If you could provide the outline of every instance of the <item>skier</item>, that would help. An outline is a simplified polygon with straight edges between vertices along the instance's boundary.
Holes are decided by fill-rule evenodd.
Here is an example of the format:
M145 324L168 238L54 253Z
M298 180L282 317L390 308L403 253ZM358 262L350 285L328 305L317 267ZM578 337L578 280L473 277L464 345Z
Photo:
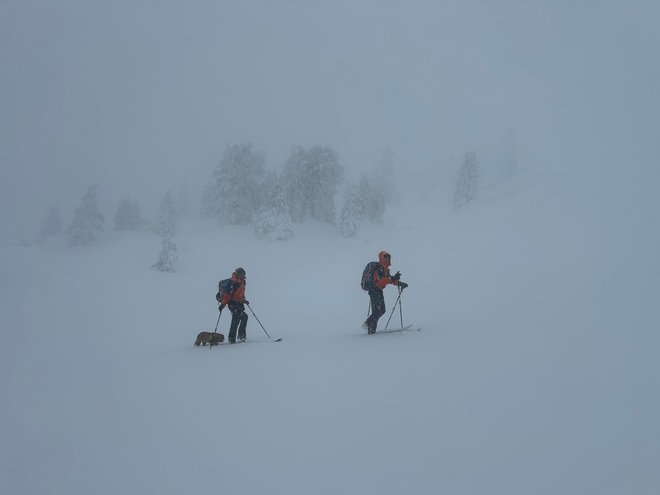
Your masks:
M400 281L400 272L397 272L394 276L390 275L389 267L391 264L391 255L385 251L381 251L378 256L378 262L372 262L367 265L363 274L362 288L368 291L371 303L371 314L363 324L362 327L368 330L368 334L374 334L376 331L378 320L386 311L383 290L388 284L396 285L402 290L408 287L407 283Z
M245 342L246 338L246 328L248 317L244 305L249 303L245 298L246 276L246 270L239 266L232 274L230 279L227 279L220 282L220 290L216 296L219 306L219 310L221 313L225 306L228 306L232 316L228 338L228 342L232 344L236 343L237 333L238 332L238 342Z

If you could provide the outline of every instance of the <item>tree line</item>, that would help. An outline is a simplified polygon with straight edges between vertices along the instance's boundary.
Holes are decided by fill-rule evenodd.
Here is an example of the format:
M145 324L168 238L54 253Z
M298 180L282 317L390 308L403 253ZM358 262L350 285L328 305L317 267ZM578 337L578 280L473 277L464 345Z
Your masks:
M356 236L359 222L365 219L374 222L382 222L388 197L396 196L394 181L394 170L391 152L386 152L372 174L363 174L358 185L345 180L345 171L335 150L327 146L293 147L281 170L266 172L264 154L254 149L251 144L234 144L227 147L203 194L201 207L202 217L216 219L220 224L241 225L253 225L257 236L274 240L286 240L293 235L292 224L312 220L337 226L342 234L348 237ZM345 196L338 216L336 198L342 185L345 185Z
M248 142L227 145L198 201L201 218L215 220L220 225L251 225L258 239L287 240L294 235L294 225L309 220L333 224L344 237L356 237L364 222L382 224L387 206L398 200L393 153L388 147L369 172L354 180L345 180L345 170L336 151L327 146L294 146L280 170L267 170L265 155ZM125 198L119 203L114 218L114 231L125 231L151 229L163 239L164 259L158 266L166 271L176 250L175 239L177 221L191 213L192 204L183 188L176 197L169 190L160 202L154 223L144 220L139 202L132 198ZM51 206L43 218L37 242L64 232L69 246L86 246L96 242L105 225L105 219L98 207L97 195L98 185L91 185L84 194L69 226L65 230L58 206ZM467 151L458 166L453 191L453 209L462 210L477 199L481 175L476 153ZM508 131L503 141L499 167L504 178L511 179L519 173L514 131ZM342 187L339 209L335 204Z
M382 223L386 206L398 196L395 185L393 153L388 150L370 173L365 173L355 182L345 180L345 171L336 151L327 146L294 146L280 170L266 170L265 153L255 149L250 142L227 145L199 200L201 218L215 221L219 225L244 225L253 227L256 237L271 240L288 240L294 235L294 225L310 220L334 225L346 237L355 237L362 222ZM160 202L155 220L151 223L145 220L139 202L132 198L125 198L118 205L114 216L113 230L117 232L150 229L162 238L162 249L153 268L162 271L174 271L176 263L176 225L179 220L190 214L191 206L184 193L176 197L169 190ZM43 219L39 235L40 240L62 233L70 247L86 246L96 243L105 228L106 220L98 205L98 185L90 185L74 211L72 222L65 229L58 206L51 206ZM338 210L336 201L342 186L345 190Z
M344 170L335 151L328 146L294 147L281 170L266 170L264 154L248 143L227 146L200 199L200 214L202 218L216 221L219 225L251 225L257 238L273 240L288 240L294 235L293 224L311 220L334 225L344 237L356 237L362 222L382 223L387 205L397 200L398 192L394 179L395 171L393 153L387 149L370 174L365 172L358 181L344 181ZM144 219L139 202L131 197L121 200L114 216L114 232L150 229L162 238L162 252L155 269L172 272L176 257L176 225L179 220L189 215L192 208L184 189L175 197L169 190L160 202L154 222L150 223ZM58 206L51 206L43 218L38 240L62 233L71 247L92 245L104 230L105 218L100 211L97 197L98 185L90 185L82 197L69 226L65 230ZM454 186L453 206L456 211L477 199L479 180L479 165L474 151L464 154ZM335 201L342 184L344 188L341 208L337 211Z

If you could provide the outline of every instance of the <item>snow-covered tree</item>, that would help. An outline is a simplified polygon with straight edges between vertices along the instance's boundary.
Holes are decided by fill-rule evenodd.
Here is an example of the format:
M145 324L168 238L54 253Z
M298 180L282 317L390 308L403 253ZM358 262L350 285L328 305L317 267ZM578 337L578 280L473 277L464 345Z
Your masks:
M334 224L336 215L334 200L339 186L343 180L343 167L339 164L338 157L335 151L328 147L315 146L307 150L302 147L294 147L285 165L283 178L285 187L285 194L292 218L296 222L303 222L307 217L326 223Z
M263 153L254 151L251 144L234 144L227 147L219 164L213 174L212 178L205 191L202 200L202 214L204 218L216 218L222 223L238 225L243 225L251 223L260 203L259 187L263 178L265 158Z
M304 185L308 180L306 169L307 169L307 161L306 150L302 147L298 146L294 146L284 166L284 170L282 178L284 187L285 196L293 222L302 222L306 216L308 205L306 204L308 195L305 190Z
M63 228L63 224L61 218L60 211L58 206L50 206L42 221L38 238L42 241L48 237L56 235L62 232Z
M121 201L118 206L114 219L114 231L127 231L136 230L142 228L145 223L142 217L140 205L137 201L130 198L126 198Z
M82 198L81 203L75 210L73 220L67 231L67 238L70 246L79 246L90 245L97 241L98 235L103 231L103 227L105 220L99 210L97 195L97 185L88 186L88 190Z
M157 262L151 266L154 269L163 272L176 272L176 264L178 260L177 251L177 245L172 241L170 237L167 236L162 238L161 249Z
M356 237L360 222L363 216L364 205L360 187L353 184L349 184L346 190L345 199L339 218L339 230L344 237Z
M285 240L293 237L293 231L291 225L291 216L288 209L288 206L284 198L283 189L278 175L274 172L269 172L266 177L262 186L262 202L261 206L257 212L255 222L255 233L257 237L261 239L266 238L272 240Z
M170 190L167 192L161 201L158 208L156 221L154 227L154 232L164 238L173 238L176 233L177 212L176 207L176 203Z
M368 175L363 175L359 184L359 194L361 199L362 209L362 214L373 223L382 224L386 206L386 192L383 188L383 183L379 180L377 174L374 179L370 179Z
M478 192L479 176L479 166L475 152L466 152L462 164L460 168L454 191L454 210L458 210L471 201L476 200Z
M380 160L374 171L371 178L372 189L378 192L380 199L384 202L383 207L384 212L385 205L398 203L399 199L399 191L396 183L395 170L395 155L391 148L387 147L383 153Z
M177 210L177 205L169 189L159 204L156 221L154 227L154 232L162 237L161 249L157 261L151 268L164 272L176 272L177 252L177 246L173 239L176 234Z

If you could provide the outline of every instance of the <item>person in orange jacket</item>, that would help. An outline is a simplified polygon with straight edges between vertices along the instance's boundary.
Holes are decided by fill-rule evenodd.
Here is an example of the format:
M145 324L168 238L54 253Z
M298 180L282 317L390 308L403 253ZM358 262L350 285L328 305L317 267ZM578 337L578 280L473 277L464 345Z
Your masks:
M371 302L371 314L363 324L363 328L367 329L368 334L374 334L376 331L378 320L386 311L383 290L388 284L392 284L404 289L408 287L407 283L400 281L400 272L397 272L394 276L390 275L389 267L391 264L391 255L385 251L381 251L378 256L378 264L374 266L373 273L370 280L366 282L366 286Z
M245 305L250 303L245 299L246 277L246 270L239 266L232 274L231 278L220 282L220 290L216 296L219 306L220 313L227 305L232 315L228 338L228 342L232 344L236 343L238 333L238 342L245 342L246 338L246 328L248 319L248 315L245 311Z

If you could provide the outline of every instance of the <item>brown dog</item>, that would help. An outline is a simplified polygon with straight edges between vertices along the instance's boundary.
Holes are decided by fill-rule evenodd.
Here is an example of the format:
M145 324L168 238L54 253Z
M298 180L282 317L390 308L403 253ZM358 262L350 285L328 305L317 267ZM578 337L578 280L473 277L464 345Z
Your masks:
M205 346L208 344L211 346L224 342L224 335L220 333L203 331L198 334L194 344L196 346Z

